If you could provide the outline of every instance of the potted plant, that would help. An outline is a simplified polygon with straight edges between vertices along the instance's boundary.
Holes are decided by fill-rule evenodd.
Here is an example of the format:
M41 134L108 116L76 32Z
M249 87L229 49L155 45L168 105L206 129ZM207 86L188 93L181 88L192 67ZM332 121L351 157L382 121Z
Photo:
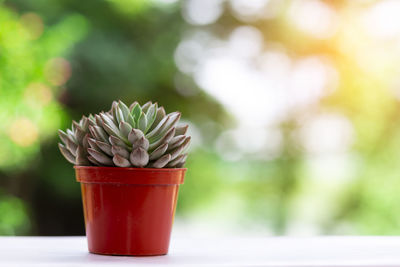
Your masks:
M177 200L179 185L183 183L185 171L184 165L187 157L186 151L189 145L191 137L186 135L188 125L178 125L181 116L179 112L167 114L163 107L158 107L156 103L149 102L141 106L136 101L128 108L122 101L114 102L110 111L84 117L78 122L73 121L72 128L65 132L60 130L59 135L62 141L59 145L60 150L66 159L74 165L77 181L81 183L81 189L84 212L86 233L89 251L93 253L113 255L160 255L167 254L170 236Z

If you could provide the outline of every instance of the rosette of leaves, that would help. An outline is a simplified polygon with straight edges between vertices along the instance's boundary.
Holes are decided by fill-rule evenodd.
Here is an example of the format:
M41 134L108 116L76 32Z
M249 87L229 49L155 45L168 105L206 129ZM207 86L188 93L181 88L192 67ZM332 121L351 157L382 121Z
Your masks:
M158 107L157 103L148 102L141 107L136 101L128 108L123 102L113 102L110 112L103 112L87 119L89 133L86 137L87 141L82 139L82 147L87 146L87 159L91 164L99 166L136 167L163 168L175 168L182 167L185 163L187 156L186 149L188 148L191 138L185 135L189 125L178 125L181 115L178 111L167 115L163 107Z
M89 130L89 124L95 124L94 117L91 115L88 117L83 116L79 122L73 121L72 125L72 129L67 129L66 132L59 130L59 136L62 142L58 144L61 152L64 157L71 163L75 165L91 165L88 159L88 155L87 151L88 147L88 138L90 137Z

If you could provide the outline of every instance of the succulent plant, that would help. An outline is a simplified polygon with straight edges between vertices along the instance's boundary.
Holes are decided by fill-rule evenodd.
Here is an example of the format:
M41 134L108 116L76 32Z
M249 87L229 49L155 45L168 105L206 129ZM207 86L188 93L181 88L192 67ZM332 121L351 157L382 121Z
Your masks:
M167 114L163 107L158 107L157 103L148 102L141 107L136 101L128 108L122 101L116 102L114 100L110 111L84 117L78 123L73 121L72 130L60 131L59 134L63 144L59 144L59 148L66 159L76 165L116 166L121 167L176 168L184 166L187 156L186 151L189 145L191 137L185 135L189 125L177 125L181 116L179 112Z

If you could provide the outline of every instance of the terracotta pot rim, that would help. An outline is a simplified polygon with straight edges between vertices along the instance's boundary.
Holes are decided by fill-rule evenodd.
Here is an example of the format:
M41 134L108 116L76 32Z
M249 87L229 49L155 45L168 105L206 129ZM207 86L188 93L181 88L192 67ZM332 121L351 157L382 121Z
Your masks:
M130 185L176 185L183 184L184 180L184 175L187 169L185 168L167 168L163 169L151 168L134 168L112 167L79 166L74 166L77 181L83 183L111 184Z
M93 169L100 170L113 170L117 171L118 170L131 171L150 172L170 172L185 171L188 169L186 168L145 168L125 167L119 167L99 166L80 166L74 165L73 168L77 170L78 169L85 169L89 170Z

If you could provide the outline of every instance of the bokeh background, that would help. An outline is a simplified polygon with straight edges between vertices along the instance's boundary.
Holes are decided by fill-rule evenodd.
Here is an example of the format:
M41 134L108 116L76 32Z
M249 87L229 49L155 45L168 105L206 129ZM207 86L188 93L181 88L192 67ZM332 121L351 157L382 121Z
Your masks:
M268 234L400 234L400 15L400 0L371 1L367 0L186 0L109 0L93 1L71 0L1 0L0 9L0 235L78 235L84 233L79 184L75 182L72 166L59 154L57 128L65 129L82 115L109 109L112 100L120 99L127 103L157 101L170 112L180 109L184 120L190 124L193 141L186 180L180 191L176 226L200 232L205 229L216 232L250 232Z

